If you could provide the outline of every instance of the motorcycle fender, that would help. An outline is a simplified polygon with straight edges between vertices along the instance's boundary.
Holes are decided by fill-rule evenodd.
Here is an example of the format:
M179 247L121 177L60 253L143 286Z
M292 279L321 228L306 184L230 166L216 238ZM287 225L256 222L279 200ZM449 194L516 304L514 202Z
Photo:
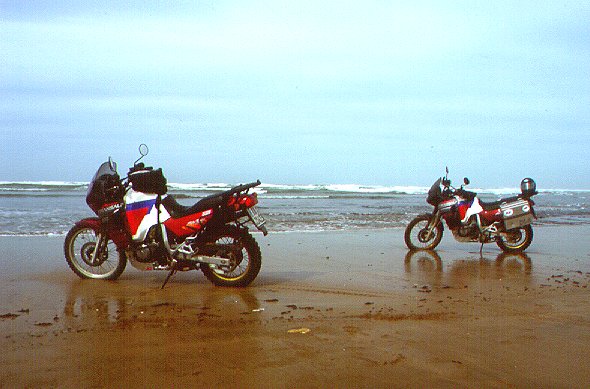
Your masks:
M123 232L114 231L109 231L108 235L110 239L114 242L118 249L123 249L127 247L129 242L126 236ZM83 219L75 223L75 226L89 228L95 231L95 232L99 232L102 228L99 218L92 217Z
M93 217L89 218L86 218L79 221L75 223L75 226L80 227L90 228L94 230L95 231L99 231L101 227L101 224L99 218Z

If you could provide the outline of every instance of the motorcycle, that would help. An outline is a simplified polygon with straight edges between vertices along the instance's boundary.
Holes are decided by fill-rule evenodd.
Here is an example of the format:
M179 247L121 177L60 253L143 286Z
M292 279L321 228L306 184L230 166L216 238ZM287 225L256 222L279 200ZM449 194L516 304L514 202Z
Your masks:
M143 271L162 270L169 271L162 288L176 271L199 270L213 283L220 286L247 286L255 279L261 267L261 252L258 244L249 231L246 223L250 222L266 236L265 220L259 213L256 206L258 202L257 193L249 193L250 189L260 185L260 181L236 186L227 191L203 198L191 206L180 205L167 191L167 181L160 168L147 167L140 160L150 152L143 143L139 148L140 156L123 179L118 175L116 163L110 158L99 167L89 186L86 198L87 203L97 216L79 220L66 236L64 247L66 261L71 269L81 278L115 280L122 274L128 261L136 268Z
M444 229L442 221L444 220L456 240L460 242L478 242L482 245L480 251L485 243L495 242L500 249L508 253L517 253L526 250L533 241L533 231L531 223L537 218L533 207L534 203L531 197L537 194L535 181L530 178L523 179L521 183L521 194L491 202L480 201L475 192L465 190L463 185L457 189L451 186L447 167L445 177L440 178L433 184L428 193L427 202L434 207L433 213L420 215L410 222L405 231L404 238L407 247L412 250L421 249L432 250L439 244L442 238ZM464 185L469 185L469 180L464 177Z

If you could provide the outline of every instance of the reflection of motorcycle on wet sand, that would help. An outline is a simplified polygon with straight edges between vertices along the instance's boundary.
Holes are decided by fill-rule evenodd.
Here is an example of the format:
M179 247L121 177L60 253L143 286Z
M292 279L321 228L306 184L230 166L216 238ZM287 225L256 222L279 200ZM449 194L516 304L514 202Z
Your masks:
M494 285L503 288L507 286L524 287L531 285L532 279L532 269L531 260L525 253L500 253L494 259L474 256L466 257L453 256L447 266L443 266L443 259L436 250L411 250L406 254L404 263L405 279L410 287L414 288L419 292L428 293L450 289L454 289L457 294L453 296L469 296L469 290L481 291L494 289Z
M65 326L76 329L85 328L92 328L96 325L110 325L128 321L137 322L138 318L145 317L153 318L159 312L165 317L164 311L174 309L174 320L177 321L184 316L189 323L196 317L200 320L207 318L214 320L222 320L222 316L217 315L218 311L223 312L223 318L242 318L245 313L257 312L261 305L254 290L249 288L209 289L187 301L181 286L173 292L168 292L165 303L161 301L161 294L141 294L142 284L134 283L130 286L126 284L93 284L75 280L70 286L67 292L63 309Z
M532 262L529 256L524 253L510 253L502 252L496 256L495 261L489 261L482 257L477 260L467 260L455 261L451 268L456 270L461 264L476 268L488 267L493 263L496 270L501 273L506 271L513 272L521 272L528 275L532 269ZM442 259L438 252L434 250L409 250L405 257L405 269L406 273L418 272L423 273L443 273L443 264Z
M435 271L439 272L443 270L442 261L440 255L436 251L432 250L409 250L406 255L404 263L406 273L410 273L413 266L417 267L419 271Z

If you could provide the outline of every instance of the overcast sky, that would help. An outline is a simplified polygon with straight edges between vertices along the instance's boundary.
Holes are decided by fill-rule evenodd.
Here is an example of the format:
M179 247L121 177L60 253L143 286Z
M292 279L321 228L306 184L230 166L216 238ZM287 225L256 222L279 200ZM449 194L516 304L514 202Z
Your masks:
M147 143L151 150L146 162L163 168L170 182L243 182L258 179L268 183L343 183L428 186L448 165L453 179L468 175L476 187L516 187L524 176L532 176L542 188L590 188L590 1L258 1L0 1L0 181L25 180L89 180L100 163L112 155L123 172L138 157L137 145Z

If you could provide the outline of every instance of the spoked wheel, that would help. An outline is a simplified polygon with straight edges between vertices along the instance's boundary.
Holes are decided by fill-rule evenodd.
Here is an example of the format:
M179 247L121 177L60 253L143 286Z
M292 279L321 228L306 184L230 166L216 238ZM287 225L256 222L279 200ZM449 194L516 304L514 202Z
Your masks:
M79 277L84 278L113 280L119 277L124 270L126 265L126 258L124 254L117 252L115 245L110 239L106 244L101 252L97 254L95 258L92 257L98 242L98 234L92 228L81 226L74 226L67 234L64 245L64 249L66 260L69 266Z
M404 237L407 247L411 250L432 250L440 243L443 233L443 227L441 222L438 223L433 230L429 232L427 227L428 227L431 217L430 215L422 215L418 216L410 222L405 231Z
M250 233L236 228L231 228L216 235L214 239L215 249L215 255L221 257L229 259L230 263L229 267L212 265L202 265L201 269L205 276L214 284L220 286L247 286L255 279L261 268L261 254L260 249L257 243Z
M533 238L533 230L531 225L526 225L526 226L510 230L506 232L501 234L499 239L496 242L499 248L508 253L516 253L521 252L525 250L529 247L532 242Z

